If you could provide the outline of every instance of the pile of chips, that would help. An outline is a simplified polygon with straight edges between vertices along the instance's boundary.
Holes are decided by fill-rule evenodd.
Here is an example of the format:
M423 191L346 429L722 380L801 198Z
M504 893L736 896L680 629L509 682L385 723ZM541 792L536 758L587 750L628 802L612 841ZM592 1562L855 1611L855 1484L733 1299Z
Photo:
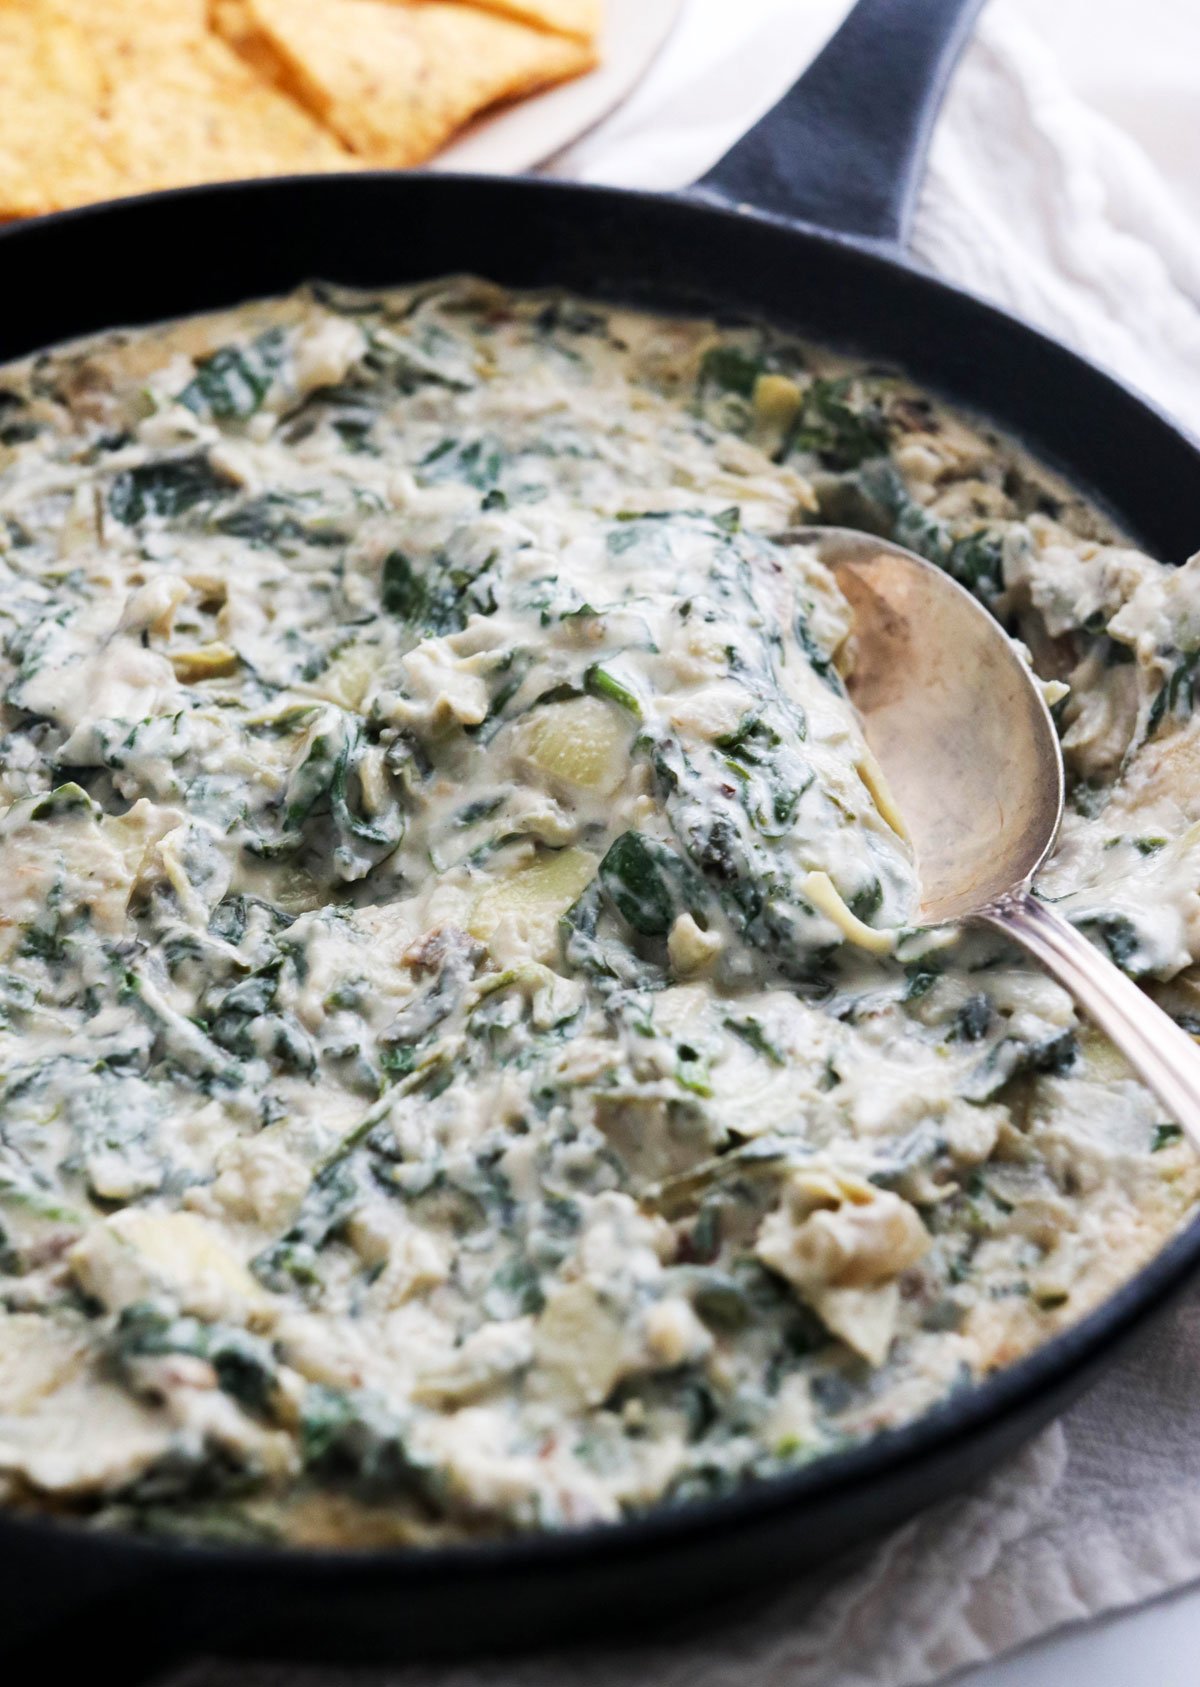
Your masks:
M402 167L422 162L482 110L585 71L596 62L601 0L0 0L0 220L33 215L100 199L205 181L319 170Z

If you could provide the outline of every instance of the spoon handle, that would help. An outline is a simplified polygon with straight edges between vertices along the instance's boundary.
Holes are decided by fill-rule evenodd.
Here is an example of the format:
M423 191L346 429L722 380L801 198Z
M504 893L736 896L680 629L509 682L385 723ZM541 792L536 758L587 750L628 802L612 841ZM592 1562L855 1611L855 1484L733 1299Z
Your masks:
M1200 1045L1067 921L1023 888L1001 898L980 913L979 918L1004 932L1030 952L1069 993L1084 1012L1105 1033L1175 1121L1182 1127L1194 1148L1200 1149Z

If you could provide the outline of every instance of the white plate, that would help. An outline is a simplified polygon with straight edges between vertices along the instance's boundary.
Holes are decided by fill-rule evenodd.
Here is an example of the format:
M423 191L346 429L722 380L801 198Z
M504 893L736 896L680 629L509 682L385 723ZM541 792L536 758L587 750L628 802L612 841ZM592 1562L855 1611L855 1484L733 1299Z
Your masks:
M635 88L662 46L685 0L607 0L600 63L596 70L478 119L430 163L433 170L509 174L530 170L598 124Z

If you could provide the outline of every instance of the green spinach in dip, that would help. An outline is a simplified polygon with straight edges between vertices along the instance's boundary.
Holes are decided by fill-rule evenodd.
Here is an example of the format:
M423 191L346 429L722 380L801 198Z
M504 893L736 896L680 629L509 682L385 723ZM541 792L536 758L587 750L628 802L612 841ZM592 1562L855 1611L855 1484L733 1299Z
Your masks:
M598 1521L781 1472L904 1421L1030 1348L1128 1276L1192 1208L1198 1173L1177 1132L1056 986L990 935L914 929L915 876L903 830L844 694L850 612L825 570L778 536L812 519L860 525L917 548L963 581L1025 642L1056 698L1073 794L1061 846L1040 888L1189 1027L1200 1010L1200 744L1191 709L1200 648L1200 574L1147 559L993 433L970 426L895 378L851 367L780 337L453 282L391 294L307 293L145 333L116 333L0 371L0 733L0 1494L9 1505L132 1528L301 1542L433 1541Z

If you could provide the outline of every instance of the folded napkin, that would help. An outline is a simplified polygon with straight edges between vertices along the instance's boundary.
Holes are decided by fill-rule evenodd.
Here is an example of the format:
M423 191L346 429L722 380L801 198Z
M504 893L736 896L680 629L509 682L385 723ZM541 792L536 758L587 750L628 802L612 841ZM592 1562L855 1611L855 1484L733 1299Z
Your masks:
M1200 1293L1185 1303L1068 1415L968 1495L937 1506L849 1563L792 1587L754 1614L692 1641L674 1639L621 1652L384 1671L195 1664L171 1676L170 1687L478 1687L777 1687L923 1687L1067 1623L1138 1602L1200 1577ZM1016 310L1110 366L1200 433L1200 230L1146 152L1115 124L1082 101L1034 27L1041 0L994 0L961 64L937 132L917 221L913 253L923 264ZM678 187L702 173L788 86L846 11L840 0L690 0L667 51L625 107L551 165L555 173L631 186Z

